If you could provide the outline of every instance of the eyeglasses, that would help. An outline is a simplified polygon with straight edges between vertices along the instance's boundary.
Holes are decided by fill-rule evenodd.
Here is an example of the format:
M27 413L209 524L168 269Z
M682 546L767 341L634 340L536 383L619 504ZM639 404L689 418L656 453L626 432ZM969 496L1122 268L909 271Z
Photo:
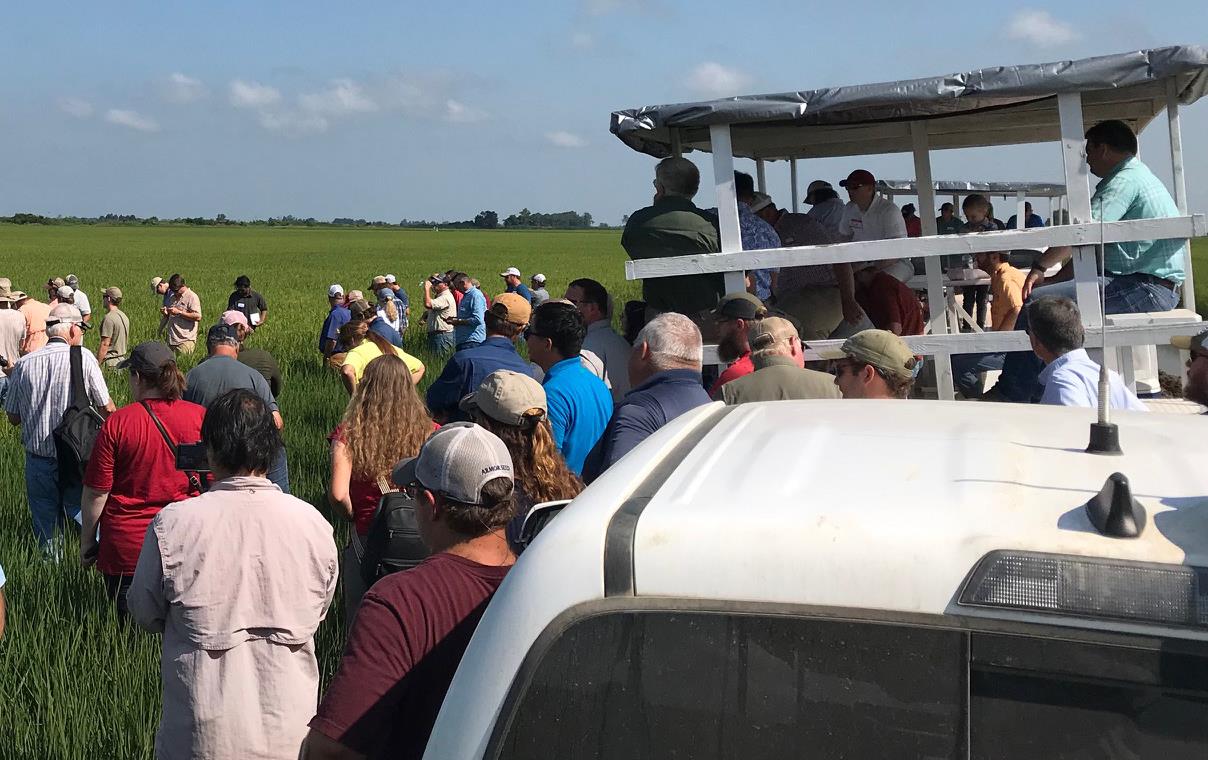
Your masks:
M546 338L547 336L542 335L533 330L531 327L525 327L523 331L523 336L525 340L527 340L534 337L539 338Z

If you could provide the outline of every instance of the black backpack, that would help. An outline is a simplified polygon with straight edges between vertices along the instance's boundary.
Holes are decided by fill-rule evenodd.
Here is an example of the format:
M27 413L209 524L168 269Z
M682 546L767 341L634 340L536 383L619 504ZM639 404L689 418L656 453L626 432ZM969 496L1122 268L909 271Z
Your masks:
M386 575L415 567L429 556L429 551L423 543L418 529L413 501L405 493L392 491L383 493L363 544L354 528L352 534L352 545L366 589Z
M53 434L57 453L60 480L64 483L81 483L98 434L105 418L92 404L85 386L82 364L82 347L70 346L71 393L69 405Z

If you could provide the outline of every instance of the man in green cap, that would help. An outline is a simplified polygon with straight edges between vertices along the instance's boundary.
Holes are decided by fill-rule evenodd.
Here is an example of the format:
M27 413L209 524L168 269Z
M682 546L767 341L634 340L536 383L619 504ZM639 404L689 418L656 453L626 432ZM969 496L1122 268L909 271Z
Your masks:
M920 364L902 338L888 331L875 329L863 331L846 340L839 351L821 352L823 359L834 359L835 383L845 399L908 399Z
M716 400L721 400L721 388L727 383L754 371L748 337L750 326L767 315L767 309L757 297L745 291L726 294L712 312L713 323L716 327L718 357L728 365L710 388L709 395Z

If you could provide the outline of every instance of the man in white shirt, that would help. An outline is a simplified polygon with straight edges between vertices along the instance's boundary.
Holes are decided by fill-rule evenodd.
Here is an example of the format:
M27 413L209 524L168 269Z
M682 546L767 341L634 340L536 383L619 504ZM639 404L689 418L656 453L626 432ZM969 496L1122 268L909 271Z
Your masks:
M839 184L847 190L850 200L846 206L839 227L839 238L845 241L856 242L906 238L907 232L901 210L891 201L877 194L875 177L866 170L860 169L853 172ZM914 268L910 259L890 259L876 262L877 267L903 282L914 276Z
M830 183L824 180L814 180L808 186L804 202L812 207L806 215L819 223L834 237L838 238L840 224L844 214L845 205L838 196Z
M1079 310L1074 300L1063 297L1046 297L1032 301L1028 306L1028 332L1033 351L1046 364L1038 379L1045 386L1040 401L1045 404L1094 408L1098 406L1098 389L1100 366L1091 359L1083 347L1085 335ZM1117 373L1109 370L1110 407L1117 410L1147 411L1147 407L1129 390Z
M632 346L611 328L610 298L602 283L588 278L580 278L569 283L564 298L575 305L587 324L587 332L583 342L584 353L594 353L603 364L604 373L602 377L609 386L614 401L620 401L629 390L628 364Z
M79 288L79 278L74 274L69 274L65 279L65 284L73 290L73 298L72 302L80 311L86 323L91 323L92 319L92 312L89 299L86 293Z

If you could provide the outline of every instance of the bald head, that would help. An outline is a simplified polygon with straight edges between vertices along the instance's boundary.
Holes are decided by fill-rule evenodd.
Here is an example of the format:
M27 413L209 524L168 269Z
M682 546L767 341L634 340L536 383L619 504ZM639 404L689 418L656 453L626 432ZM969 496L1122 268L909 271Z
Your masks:
M680 157L669 157L659 162L656 167L655 179L659 196L665 196L684 197L689 199L693 198L699 189L700 179L699 171L694 163L687 159Z

